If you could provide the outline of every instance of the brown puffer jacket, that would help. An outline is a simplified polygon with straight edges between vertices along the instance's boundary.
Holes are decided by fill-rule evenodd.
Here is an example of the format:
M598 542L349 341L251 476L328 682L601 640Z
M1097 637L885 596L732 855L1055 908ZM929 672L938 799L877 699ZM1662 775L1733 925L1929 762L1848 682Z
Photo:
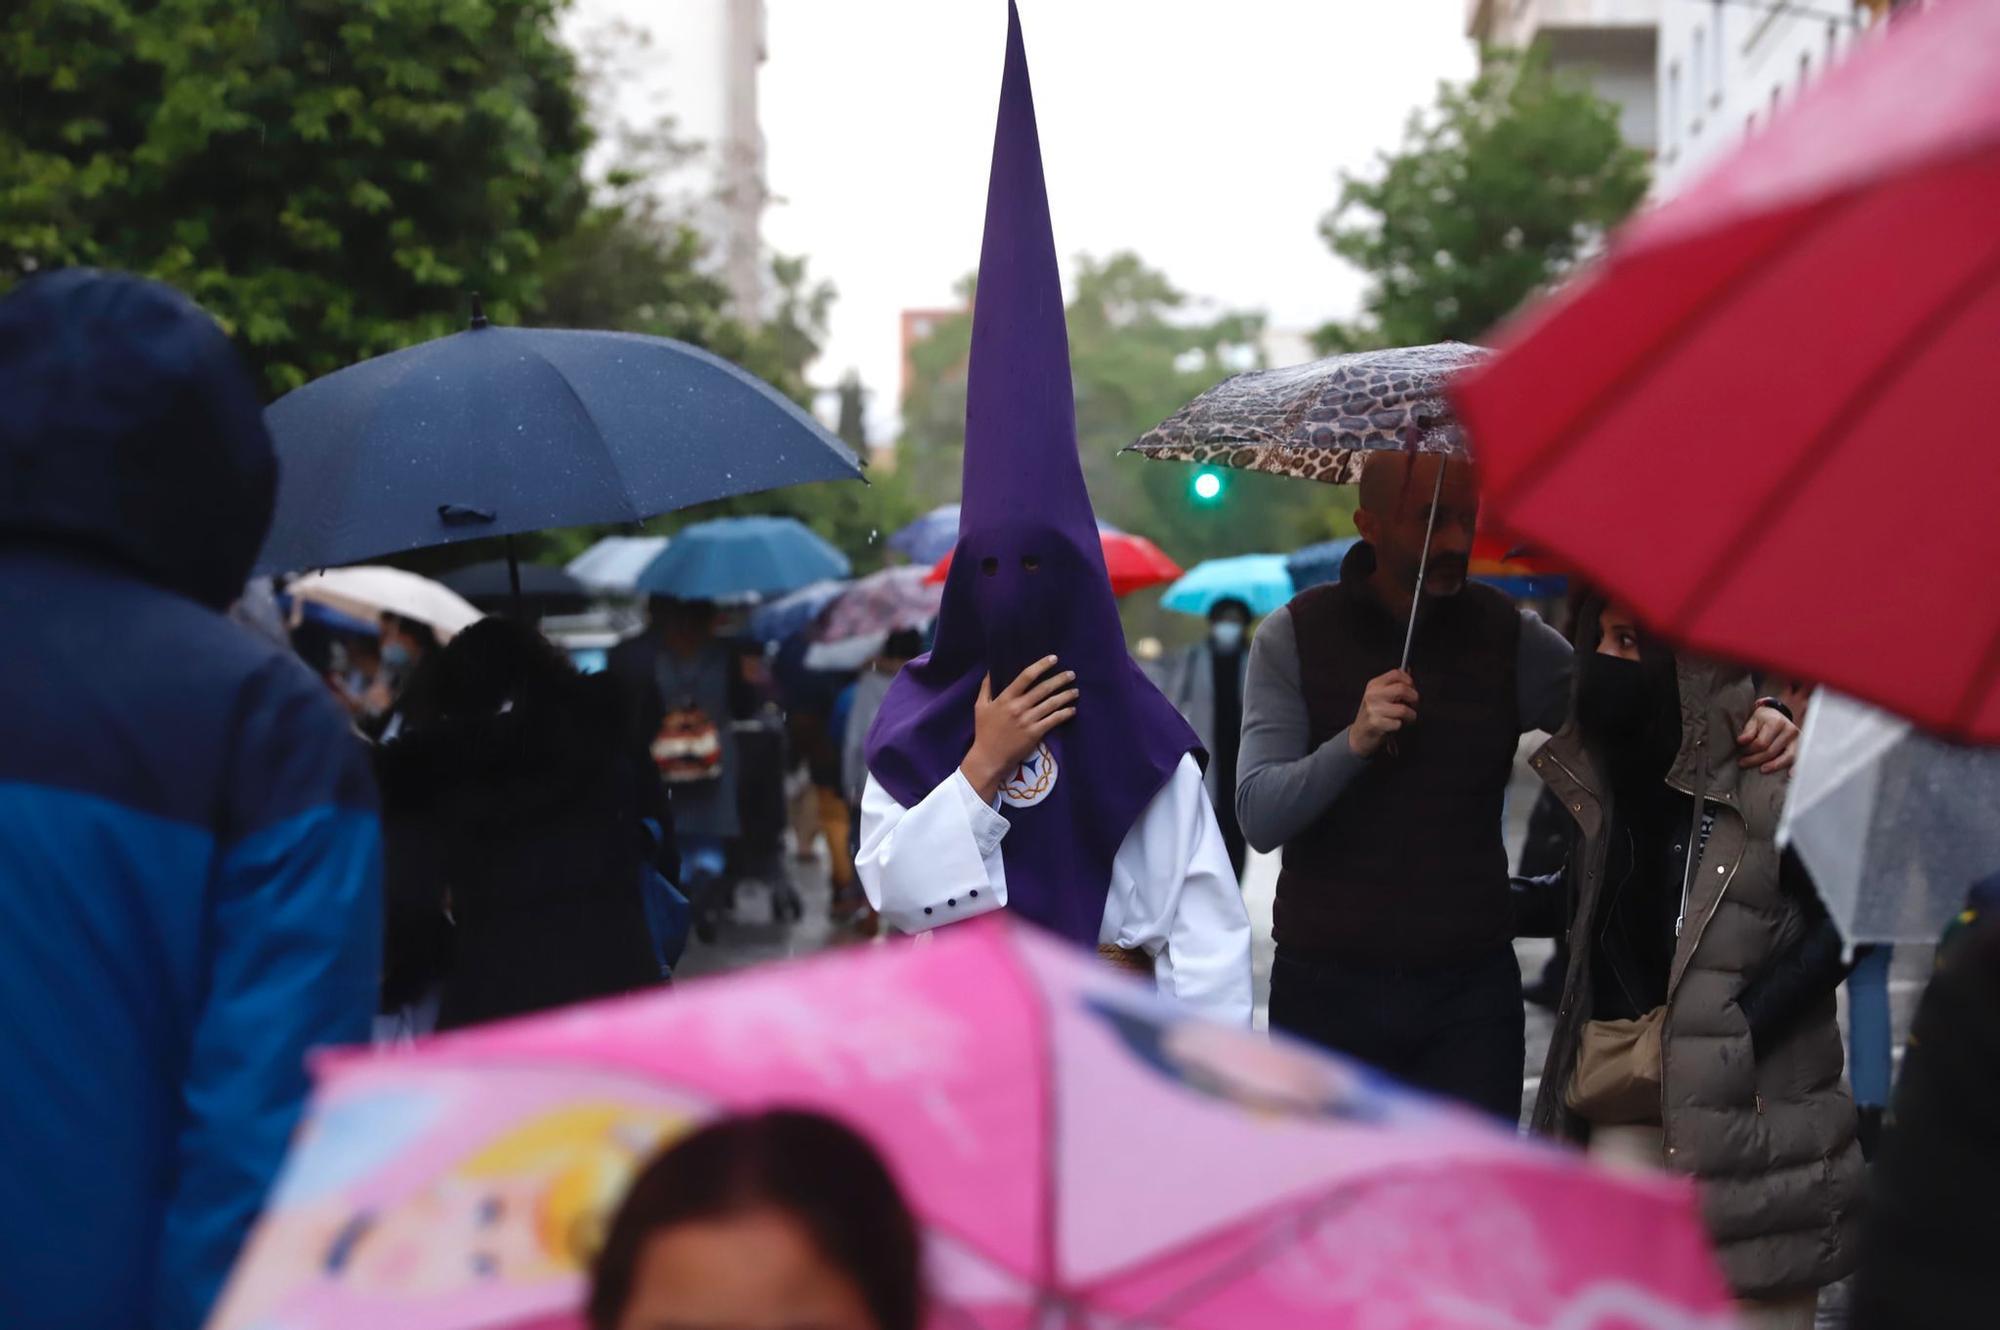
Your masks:
M1756 700L1747 674L1687 658L1678 663L1683 738L1666 783L1705 802L1717 815L1692 877L1685 921L1670 971L1663 1044L1662 1113L1668 1168L1698 1180L1705 1219L1730 1282L1740 1297L1772 1297L1824 1287L1852 1270L1863 1169L1851 1096L1843 1082L1843 1051L1831 992L1759 1060L1737 998L1751 974L1800 935L1805 925L1800 906L1780 889L1775 833L1786 781L1737 767L1734 739ZM1583 1140L1589 1131L1563 1104L1590 1005L1593 926L1610 843L1608 784L1571 720L1530 762L1579 823L1582 834L1571 863L1571 962L1531 1123L1538 1132Z

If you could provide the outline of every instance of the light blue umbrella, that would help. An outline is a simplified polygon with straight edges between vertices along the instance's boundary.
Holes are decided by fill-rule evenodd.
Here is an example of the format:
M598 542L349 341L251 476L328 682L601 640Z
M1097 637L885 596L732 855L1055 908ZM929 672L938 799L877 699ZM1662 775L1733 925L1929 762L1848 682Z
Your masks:
M693 601L741 602L781 595L824 579L844 578L852 571L846 556L793 517L747 516L709 520L686 527L635 579L636 592Z
M1203 561L1174 582L1164 594L1161 603L1166 609L1205 618L1219 601L1235 599L1247 605L1254 617L1261 617L1286 604L1296 592L1284 556L1252 554Z

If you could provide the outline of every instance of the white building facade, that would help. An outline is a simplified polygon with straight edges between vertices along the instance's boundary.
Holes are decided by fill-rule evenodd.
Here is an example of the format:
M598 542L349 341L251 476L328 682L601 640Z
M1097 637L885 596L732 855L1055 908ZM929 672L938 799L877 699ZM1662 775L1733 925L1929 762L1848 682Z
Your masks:
M1768 0L1759 4L1737 0L1662 0L1657 52L1658 109L1654 196L1664 198L1677 193L1728 147L1755 132L1866 34L1890 6L1853 0Z
M1627 142L1651 153L1656 150L1658 50L1662 10L1686 0L1467 0L1466 35L1487 46L1521 48L1540 42L1546 47L1552 69L1583 78L1596 93L1619 107L1621 131Z
M709 262L730 293L732 313L753 323L763 316L767 290L762 218L769 201L765 144L758 112L758 79L767 57L765 0L580 0L570 12L564 26L573 44L610 44L601 61L614 88L601 111L626 125L646 130L663 114L672 118L674 137L694 149L690 162L660 186L708 242Z

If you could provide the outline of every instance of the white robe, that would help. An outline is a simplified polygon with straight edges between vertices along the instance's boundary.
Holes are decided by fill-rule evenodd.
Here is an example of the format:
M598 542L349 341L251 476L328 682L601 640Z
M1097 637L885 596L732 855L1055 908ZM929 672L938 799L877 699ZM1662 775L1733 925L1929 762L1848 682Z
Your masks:
M1195 759L1189 754L1128 832L1115 857L1098 942L1152 955L1159 990L1220 1018L1247 1027L1252 1013L1250 926L1242 897ZM996 806L985 803L962 774L956 771L913 808L905 809L870 775L864 793L856 865L869 901L893 928L913 933L1005 908L1008 885L1000 846L1011 825Z

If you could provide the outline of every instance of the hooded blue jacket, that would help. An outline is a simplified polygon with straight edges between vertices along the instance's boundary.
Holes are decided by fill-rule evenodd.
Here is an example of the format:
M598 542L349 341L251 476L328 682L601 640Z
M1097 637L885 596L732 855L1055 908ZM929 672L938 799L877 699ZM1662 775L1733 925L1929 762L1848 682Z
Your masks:
M379 833L366 757L325 689L298 661L219 614L239 590L269 526L277 467L248 374L214 322L173 290L128 276L75 269L30 279L0 301L0 1085L0 1322L10 1326L183 1330L203 1321L284 1152L308 1088L303 1056L311 1046L365 1038L374 1004L379 944Z

